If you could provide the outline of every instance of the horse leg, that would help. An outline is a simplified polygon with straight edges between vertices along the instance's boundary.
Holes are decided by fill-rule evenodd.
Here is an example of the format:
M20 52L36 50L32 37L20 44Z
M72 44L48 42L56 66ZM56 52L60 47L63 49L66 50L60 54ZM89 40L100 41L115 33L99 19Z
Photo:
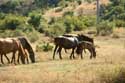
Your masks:
M7 57L5 53L4 55L8 61L9 64L10 62L10 61L8 57Z
M62 59L61 53L62 47L59 47L59 58Z
M94 47L93 50L93 57L96 58L96 52Z
M73 48L73 54L72 52L73 56L73 59L75 59L74 52L75 48Z
M81 53L81 59L83 59L83 50ZM84 50L85 52L85 49Z
M93 56L93 52L90 48L89 51L91 53L90 58L91 60Z
M83 49L85 53L87 52L85 51L87 50Z
M4 64L3 59L3 54L1 54L1 63Z
M29 63L28 55L25 49L24 51L26 56L27 62L28 65Z
M73 48L70 56L70 59L72 59L72 54L74 59L75 58L74 53L74 49L76 48Z
M66 54L67 52L66 48L65 50L64 48L65 52Z
M15 61L15 53L17 52L13 52L13 54L11 62L11 64L14 60L14 64L16 64Z
M18 56L17 60L18 64L20 64L19 59L20 59L20 55L18 51Z
M53 59L55 59L55 53L57 49L58 45L56 45L54 51L53 55Z

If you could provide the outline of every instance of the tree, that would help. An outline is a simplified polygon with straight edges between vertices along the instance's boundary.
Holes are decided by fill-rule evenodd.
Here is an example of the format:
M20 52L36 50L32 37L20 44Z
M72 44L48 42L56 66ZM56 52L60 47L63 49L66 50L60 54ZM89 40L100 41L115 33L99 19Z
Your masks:
M32 25L36 30L39 25L40 25L41 15L33 13L32 13L29 15L30 19L29 18L28 23Z

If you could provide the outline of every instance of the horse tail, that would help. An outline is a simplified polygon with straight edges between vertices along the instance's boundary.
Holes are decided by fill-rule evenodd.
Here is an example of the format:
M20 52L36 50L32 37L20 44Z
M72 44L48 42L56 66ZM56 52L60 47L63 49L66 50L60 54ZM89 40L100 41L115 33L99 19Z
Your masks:
M24 49L25 48L26 48L29 54L30 59L33 64L35 61L35 54L32 48L32 47L28 41L27 38L23 37L17 39L21 40L20 41ZM24 45L24 43L25 43L25 44Z

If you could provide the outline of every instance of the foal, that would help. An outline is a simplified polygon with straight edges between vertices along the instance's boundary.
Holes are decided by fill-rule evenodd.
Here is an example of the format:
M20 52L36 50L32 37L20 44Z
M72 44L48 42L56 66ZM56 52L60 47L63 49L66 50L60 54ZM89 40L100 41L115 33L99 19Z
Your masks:
M82 54L84 49L88 49L88 50L91 54L90 59L92 59L92 57L96 58L96 54L95 47L92 43L85 41L83 41L79 43L77 47L76 52L77 54L81 54L81 59L83 59L83 55Z

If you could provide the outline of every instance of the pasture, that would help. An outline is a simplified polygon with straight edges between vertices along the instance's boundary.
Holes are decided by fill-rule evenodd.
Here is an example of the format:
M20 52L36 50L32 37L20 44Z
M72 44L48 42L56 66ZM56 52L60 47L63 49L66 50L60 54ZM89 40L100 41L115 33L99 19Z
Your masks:
M89 59L90 55L88 51L87 51L86 55L84 52L84 57L82 61L81 58L77 56L75 60L71 60L69 59L70 51L69 49L67 54L66 54L63 49L62 55L63 59L61 61L56 53L55 58L55 60L52 60L53 51L47 52L36 52L36 60L37 62L33 64L29 64L23 65L24 64L16 65L9 64L1 65L0 63L0 83L123 83L125 82L125 72L122 76L121 79L124 79L123 81L117 82L112 81L113 77L114 77L119 74L119 73L121 70L125 71L125 38L123 37L117 39L109 37L103 37L97 36L99 37L95 37L95 44L99 46L99 47L96 48L97 54L97 55L96 59Z

